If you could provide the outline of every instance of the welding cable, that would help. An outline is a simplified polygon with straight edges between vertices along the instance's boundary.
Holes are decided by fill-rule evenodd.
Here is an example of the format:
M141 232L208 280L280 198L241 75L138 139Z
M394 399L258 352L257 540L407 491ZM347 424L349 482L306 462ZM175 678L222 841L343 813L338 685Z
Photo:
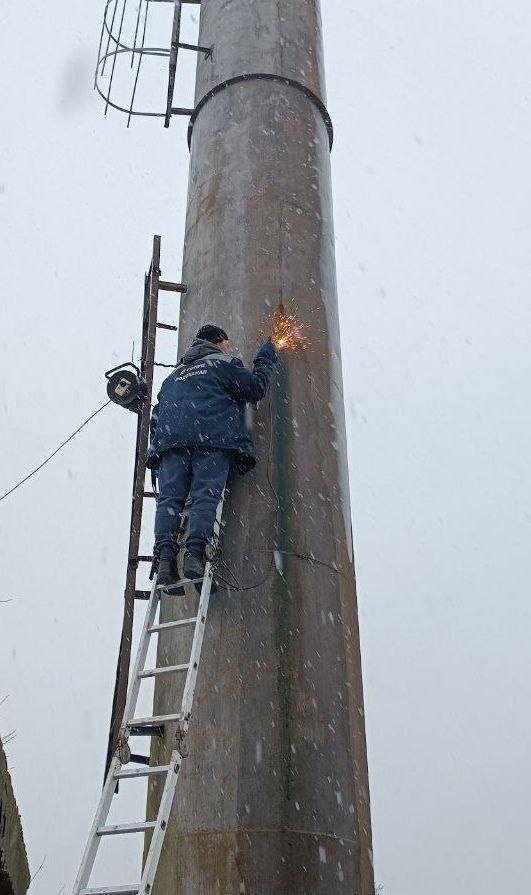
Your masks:
M111 402L108 400L95 411L85 420L81 424L72 434L55 449L52 453L27 475L2 495L0 497L0 502L2 501L16 490L39 471L89 423L96 416Z
M272 554L271 563L269 569L265 576L260 580L253 584L245 586L234 586L221 575L220 575L216 565L215 567L215 580L225 589L234 592L246 592L257 588L263 585L270 577L274 567L274 557ZM236 577L234 574L223 560L221 561L228 573L237 581Z
M269 552L270 550L274 553L287 556L292 556L308 562L312 564L321 566L348 580L350 580L337 566L319 559L314 556L310 553L302 553L294 551L282 550L275 548L257 548L252 549L263 552Z
M263 585L270 577L275 565L275 554L279 554L285 556L292 556L315 565L319 565L344 578L347 580L345 574L339 569L333 565L317 558L308 553L301 553L294 551L280 550L276 548L266 548L252 547L249 549L259 552L264 552L271 553L271 562L268 571L263 578L255 583L242 587L239 582L235 574L224 560L220 557L215 565L215 576L217 581L220 582L225 589L229 589L235 592L242 592L255 589ZM233 585L219 573L217 563L221 563L234 580L237 586Z

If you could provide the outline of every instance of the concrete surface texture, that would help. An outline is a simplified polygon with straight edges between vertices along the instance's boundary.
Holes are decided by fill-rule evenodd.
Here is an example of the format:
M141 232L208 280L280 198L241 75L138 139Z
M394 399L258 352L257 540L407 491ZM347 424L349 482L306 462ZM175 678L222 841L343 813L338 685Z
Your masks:
M214 47L212 58L198 61L196 103L209 94L193 124L183 275L189 289L181 304L179 353L184 349L200 324L211 321L226 328L237 351L248 364L261 338L270 331L270 316L281 300L300 314L311 343L305 353L280 355L271 393L254 413L252 424L259 457L257 468L244 478L233 477L225 517L221 574L235 587L221 589L211 602L188 750L159 868L154 895L209 895L218 894L287 895L370 895L374 890L363 702L350 517L333 234L329 132L319 101L325 98L319 10L316 0L204 1L201 6L200 44ZM155 712L173 711L178 693L173 677L166 675L155 686ZM160 638L158 664L169 664L187 652L180 635L169 632ZM164 620L190 609L173 599L163 605ZM255 73L280 75L278 79L249 78L210 92L224 81ZM172 749L172 734L152 749L157 763ZM153 781L148 799L148 816L156 811L160 783Z
M0 895L24 895L29 887L30 875L24 842L21 822L13 790L11 779L3 746L0 740Z

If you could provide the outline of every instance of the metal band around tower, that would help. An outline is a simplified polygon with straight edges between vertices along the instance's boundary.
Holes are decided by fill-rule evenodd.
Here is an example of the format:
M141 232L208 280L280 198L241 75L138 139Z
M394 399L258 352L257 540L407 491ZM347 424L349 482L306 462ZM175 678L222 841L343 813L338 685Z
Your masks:
M317 95L307 87L294 79L273 73L258 73L239 74L218 83L206 93L196 105L190 118L188 130L188 144L190 149L194 124L200 111L209 99L229 86L251 80L272 80L292 87L307 96L316 107L320 113L326 127L329 139L330 150L333 144L333 126L331 118L326 107Z

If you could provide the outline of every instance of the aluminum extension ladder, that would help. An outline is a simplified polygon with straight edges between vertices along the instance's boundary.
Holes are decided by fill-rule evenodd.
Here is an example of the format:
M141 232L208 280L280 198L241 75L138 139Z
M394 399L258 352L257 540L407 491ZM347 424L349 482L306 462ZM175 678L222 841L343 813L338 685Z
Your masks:
M212 560L206 562L202 583L197 612L195 617L162 623L156 623L157 610L160 604L160 591L154 579L127 696L123 721L120 729L119 744L111 762L73 889L73 895L149 895L152 891L172 804L185 751L183 741L189 728L213 576ZM153 830L150 846L139 883L87 888L102 837ZM133 778L151 777L155 775L166 776L156 821L143 821L109 826L105 825L118 782ZM180 708L175 714L138 718L134 717L142 680L160 674L185 672L186 678ZM172 752L169 764L139 768L121 769L131 758L127 740L137 729L154 733L162 726L170 723L178 723L177 746ZM151 636L166 630L195 625L189 663L145 669L145 665ZM214 548L219 540L223 502L223 496L217 510L214 532ZM196 581L182 579L176 586L195 585Z

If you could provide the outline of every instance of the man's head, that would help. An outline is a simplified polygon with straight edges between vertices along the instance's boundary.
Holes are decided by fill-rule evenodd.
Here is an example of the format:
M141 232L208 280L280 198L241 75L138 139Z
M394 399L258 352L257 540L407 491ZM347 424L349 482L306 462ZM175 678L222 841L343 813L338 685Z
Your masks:
M230 343L227 333L220 327L210 324L206 324L199 329L196 337L211 342L217 346L223 353L228 354L230 350Z

